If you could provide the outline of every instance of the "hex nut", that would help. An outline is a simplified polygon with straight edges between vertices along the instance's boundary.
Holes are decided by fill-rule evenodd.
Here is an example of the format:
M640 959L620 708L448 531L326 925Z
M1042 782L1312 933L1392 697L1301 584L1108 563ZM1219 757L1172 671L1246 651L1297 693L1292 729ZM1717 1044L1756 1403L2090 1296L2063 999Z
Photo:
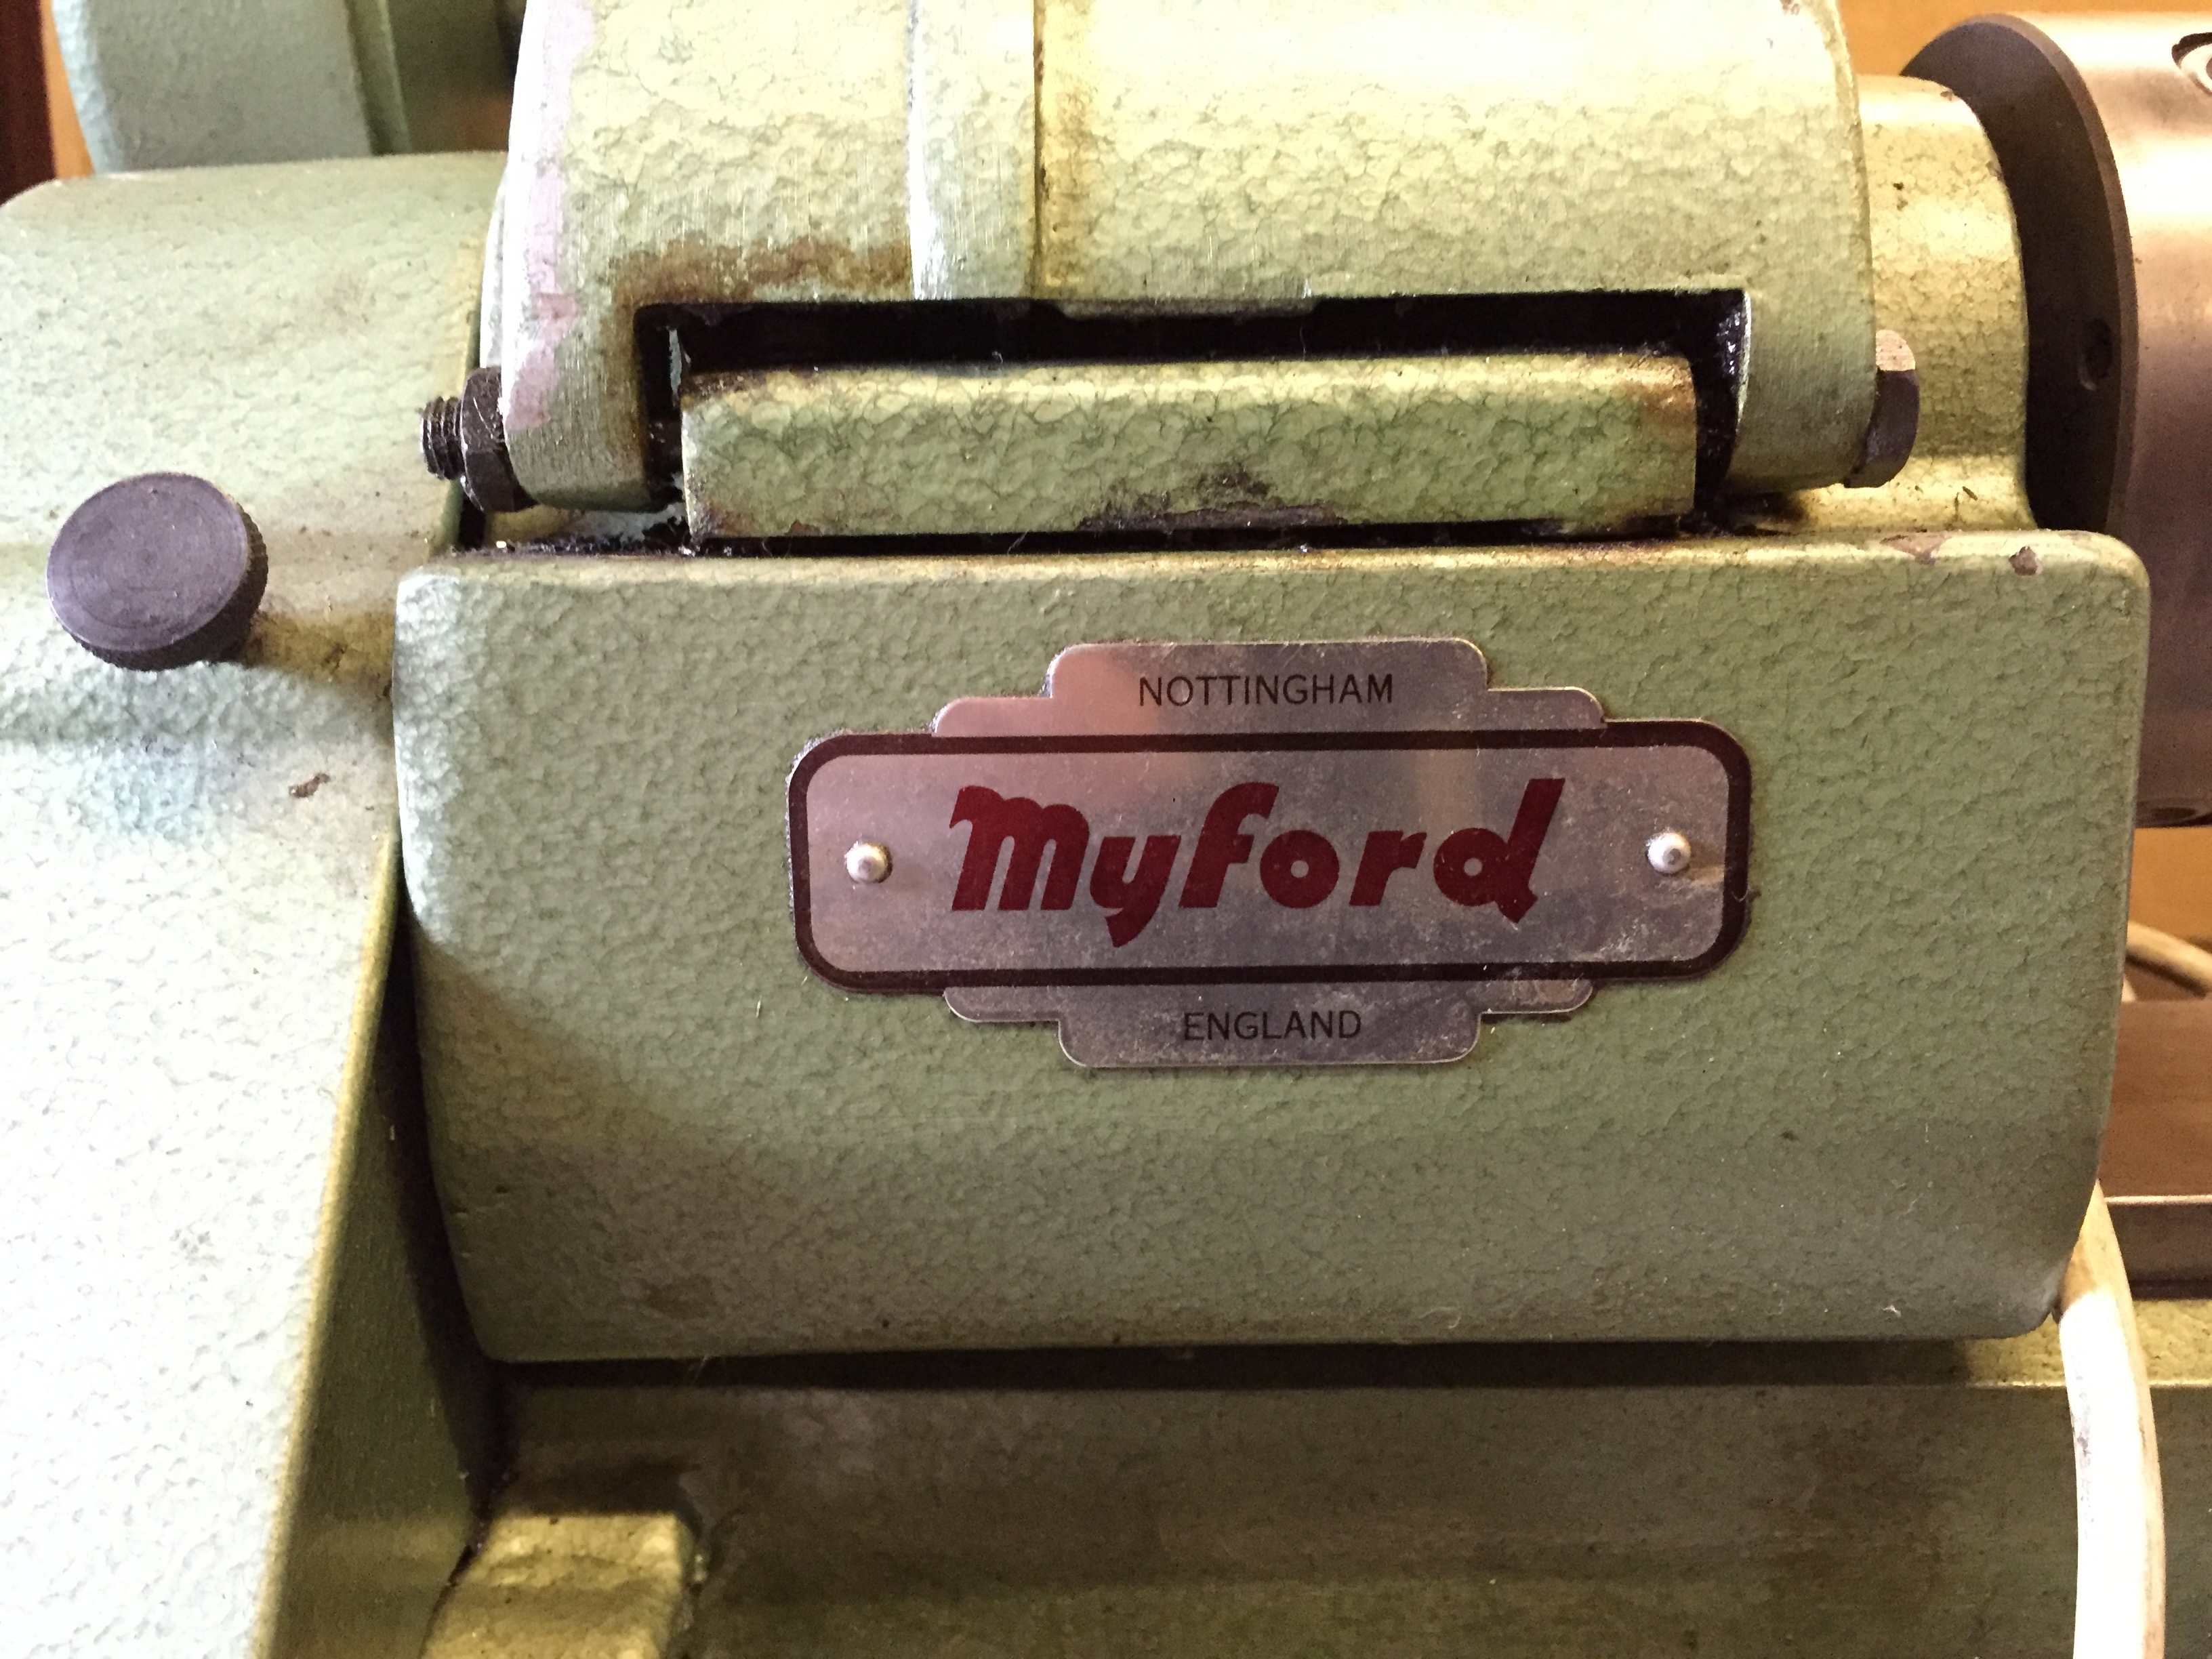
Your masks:
M423 461L433 476L460 482L471 501L488 513L515 512L536 504L514 472L499 408L501 379L498 368L474 369L467 377L459 397L435 398L422 410L420 442Z
M163 670L221 658L242 643L266 588L267 557L258 529L234 501L208 481L184 473L154 473L126 478L88 496L65 521L51 550L46 574L50 605L64 629L87 651L115 666L142 671Z
M1879 330L1875 337L1876 398L1875 412L1867 429L1858 465L1843 482L1848 488L1875 488L1891 482L1909 461L1916 441L1920 404L1917 362L1909 343L1895 331Z

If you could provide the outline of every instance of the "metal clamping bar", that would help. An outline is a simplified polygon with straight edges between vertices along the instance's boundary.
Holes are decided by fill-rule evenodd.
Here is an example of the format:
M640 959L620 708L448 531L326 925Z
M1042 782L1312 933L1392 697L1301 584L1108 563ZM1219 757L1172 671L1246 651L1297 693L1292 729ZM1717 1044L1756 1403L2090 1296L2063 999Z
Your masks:
M1589 529L1686 511L1693 496L1697 407L1686 362L1653 356L1529 354L1261 362L1025 364L996 368L879 368L714 374L686 385L683 419L684 492L695 536L1043 532L1146 525L1552 521Z

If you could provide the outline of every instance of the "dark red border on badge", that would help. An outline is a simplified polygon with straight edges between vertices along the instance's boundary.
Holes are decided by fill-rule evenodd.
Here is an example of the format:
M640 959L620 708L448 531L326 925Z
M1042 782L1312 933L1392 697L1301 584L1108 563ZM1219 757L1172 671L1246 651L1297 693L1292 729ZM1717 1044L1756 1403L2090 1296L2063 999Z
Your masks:
M1626 720L1596 728L1317 733L1213 733L1174 736L1070 736L940 738L927 732L836 735L818 741L801 753L787 786L792 907L799 951L815 975L845 990L879 994L933 994L960 987L1112 986L1560 980L1615 981L1692 978L1709 972L1736 948L1747 921L1752 778L1748 759L1738 741L1718 726L1695 720ZM1333 750L1502 750L1675 746L1704 750L1720 762L1729 788L1721 931L1714 944L1697 957L1626 962L1553 963L1214 966L1194 969L965 969L931 973L852 971L830 964L817 950L812 935L808 872L795 850L808 845L805 793L814 774L833 759L857 755L1305 751Z

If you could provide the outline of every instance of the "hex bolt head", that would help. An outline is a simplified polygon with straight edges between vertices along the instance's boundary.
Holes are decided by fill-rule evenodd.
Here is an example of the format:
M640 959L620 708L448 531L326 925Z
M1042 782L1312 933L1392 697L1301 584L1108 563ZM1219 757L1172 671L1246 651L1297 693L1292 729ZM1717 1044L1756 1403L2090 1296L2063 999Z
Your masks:
M515 512L536 504L514 472L499 406L501 384L501 370L495 367L471 372L459 397L435 398L421 411L420 447L425 465L434 477L461 482L470 499L487 513Z
M1687 869L1692 859L1692 847L1688 839L1678 831L1668 830L1654 836L1645 842L1645 856L1651 868L1663 876L1679 875Z
M1879 330L1876 335L1876 401L1875 413L1864 436L1859 464L1843 482L1849 488L1876 488L1891 482L1910 460L1917 439L1920 398L1916 358L1908 343L1894 331Z
M89 496L67 520L52 545L46 572L50 605L64 629L89 653L116 666L147 672L222 658L242 642L266 587L267 558L260 533L237 503L210 483L186 474L153 473L125 479Z
M844 864L849 878L856 883L872 884L885 881L891 872L892 861L890 849L878 842L862 841L854 843L845 854Z

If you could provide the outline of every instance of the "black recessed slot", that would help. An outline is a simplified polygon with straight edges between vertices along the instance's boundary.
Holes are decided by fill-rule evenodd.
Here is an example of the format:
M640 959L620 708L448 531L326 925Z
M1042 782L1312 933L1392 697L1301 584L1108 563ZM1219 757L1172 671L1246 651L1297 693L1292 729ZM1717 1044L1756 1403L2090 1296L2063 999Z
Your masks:
M641 308L634 318L651 476L673 496L681 471L679 387L686 377L750 369L1036 363L1152 362L1473 355L1512 350L1636 350L1683 357L1690 365L1698 410L1698 492L1701 504L1715 494L1732 454L1744 315L1743 295L1735 292L1431 295L1317 300L1295 309L1230 312L1121 309L1072 314L1054 303L1029 301L927 301L888 302L659 304Z

